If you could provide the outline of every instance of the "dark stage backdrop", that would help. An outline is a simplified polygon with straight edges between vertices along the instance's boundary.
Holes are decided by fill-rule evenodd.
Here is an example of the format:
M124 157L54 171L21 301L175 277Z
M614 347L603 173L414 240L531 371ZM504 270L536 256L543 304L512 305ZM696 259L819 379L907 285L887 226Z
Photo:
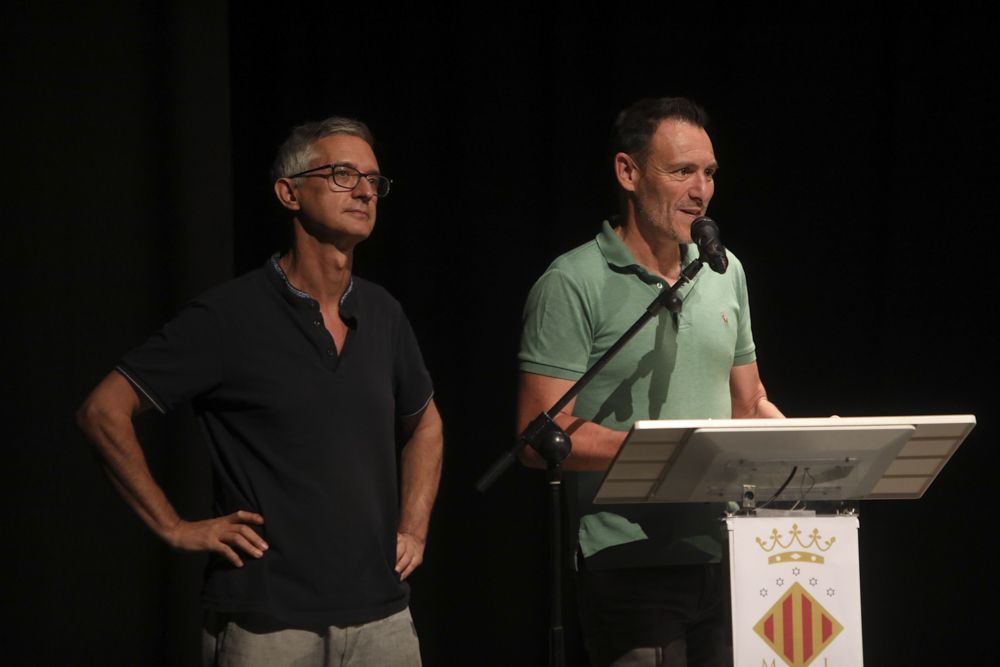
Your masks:
M202 289L258 265L284 241L266 174L275 149L292 125L336 113L360 116L374 128L382 171L396 180L373 235L357 252L356 272L385 285L407 308L434 377L448 440L444 475L424 566L413 577L413 609L427 665L531 665L545 662L546 574L542 473L514 468L484 496L471 483L512 440L520 308L531 284L556 255L591 238L616 204L605 140L615 112L641 96L685 94L706 105L721 170L711 213L748 271L760 367L771 397L789 416L976 413L979 426L923 500L863 504L861 543L866 663L873 665L977 664L992 654L990 607L998 589L990 570L995 374L994 193L998 90L993 30L977 7L907 15L869 5L820 15L708 3L646 7L589 2L518 11L508 6L395 9L374 5L288 8L174 0L148 4L15 2L3 25L5 211L11 272L4 295L5 412L10 431L3 474L3 621L0 632L6 664L184 665L197 661L201 557L168 552L110 490L71 421L74 408L117 359ZM139 420L151 466L184 513L204 516L209 505L206 457L194 419L183 413ZM568 590L569 662L585 665Z

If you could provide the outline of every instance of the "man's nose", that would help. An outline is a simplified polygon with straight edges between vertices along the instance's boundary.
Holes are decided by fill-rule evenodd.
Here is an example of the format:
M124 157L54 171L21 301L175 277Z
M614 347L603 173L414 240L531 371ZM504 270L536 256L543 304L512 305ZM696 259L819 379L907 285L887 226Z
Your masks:
M362 199L366 201L377 195L377 191L375 186L365 178L360 178L357 184L352 191L353 196Z
M706 199L710 196L712 186L710 179L706 174L699 172L694 175L690 182L689 195L692 199L696 200L700 203L704 203Z

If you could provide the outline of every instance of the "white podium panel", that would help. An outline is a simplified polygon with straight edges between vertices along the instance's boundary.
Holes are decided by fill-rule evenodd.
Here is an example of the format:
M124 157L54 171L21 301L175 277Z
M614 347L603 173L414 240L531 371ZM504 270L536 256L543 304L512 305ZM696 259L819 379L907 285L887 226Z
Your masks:
M794 468L797 476L785 490L781 500L907 499L921 497L975 425L974 415L722 420L678 420L636 421L594 498L594 503L708 502L741 499L743 485L754 484L759 498L771 498Z
M827 517L796 516L792 517L739 517L727 519L731 567L734 667L786 666L791 667L860 667L863 663L858 548L858 518L845 516Z

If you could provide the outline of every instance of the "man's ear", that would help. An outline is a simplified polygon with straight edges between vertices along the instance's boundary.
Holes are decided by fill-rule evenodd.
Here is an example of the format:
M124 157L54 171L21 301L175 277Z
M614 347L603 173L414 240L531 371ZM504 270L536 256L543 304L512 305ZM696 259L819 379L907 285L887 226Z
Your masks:
M635 184L639 177L639 168L631 156L624 152L620 152L615 155L614 160L615 175L619 183L623 190L631 192L635 192Z
M274 190L277 197L282 206L290 210L299 210L300 206L292 179L282 177L276 180L274 184Z

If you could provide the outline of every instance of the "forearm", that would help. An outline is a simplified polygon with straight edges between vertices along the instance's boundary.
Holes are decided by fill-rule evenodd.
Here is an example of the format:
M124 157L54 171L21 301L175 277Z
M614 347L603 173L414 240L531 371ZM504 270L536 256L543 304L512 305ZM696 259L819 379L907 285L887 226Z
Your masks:
M776 418L784 418L783 414L776 405L769 400L762 386L759 391L750 396L746 400L736 401L733 402L733 411L732 418L737 419Z
M133 426L130 414L110 407L95 400L88 400L77 413L77 423L94 446L103 467L113 485L125 501L156 534L167 542L171 542L172 533L181 519L151 474Z
M574 471L602 471L607 469L619 450L626 436L626 432L616 431L572 415L575 399L567 404L555 418L555 422L570 436L572 443L571 455L562 463L563 469ZM522 372L519 377L517 427L519 435L541 413L550 409L573 386L573 381L530 373ZM547 463L531 446L521 448L520 459L526 467L545 468Z
M756 404L754 412L755 414L755 418L784 418L785 416L775 404L764 398Z
M399 532L426 541L431 513L437 494L441 472L443 453L443 437L441 421L434 403L431 402L402 450L401 459L401 499Z
M242 509L225 516L192 522L181 519L150 472L131 419L143 407L136 393L122 376L113 371L91 394L77 413L77 423L93 444L113 485L127 503L156 534L174 548L191 551L215 551L240 568L244 564L236 549L260 559L269 546L248 524L263 525L263 516Z
M561 412L555 419L556 424L565 431L571 440L572 446L570 456L561 464L563 469L571 471L604 471L608 468L620 449L627 434ZM544 468L548 465L534 447L526 446L522 449L520 459L524 465L536 468ZM535 416L524 420L525 425Z
M730 377L730 386L732 405L732 418L737 419L768 418L783 418L784 416L774 403L769 400L764 386L761 380L757 363L755 361L748 364L733 367Z

